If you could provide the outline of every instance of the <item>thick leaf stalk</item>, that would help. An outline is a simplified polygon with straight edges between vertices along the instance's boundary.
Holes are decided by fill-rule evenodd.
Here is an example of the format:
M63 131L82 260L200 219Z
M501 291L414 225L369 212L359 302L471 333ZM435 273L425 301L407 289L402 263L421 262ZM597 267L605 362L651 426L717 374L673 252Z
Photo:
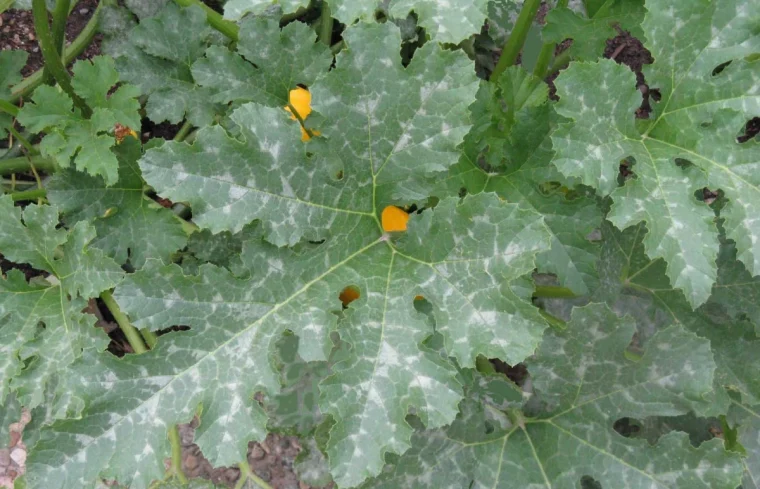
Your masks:
M235 23L226 20L218 13L199 0L174 0L177 4L183 7L188 7L194 5L201 7L206 13L208 23L215 29L227 37L234 41L238 41L239 28Z
M35 29L40 47L45 63L45 69L49 71L64 91L68 94L83 113L88 116L91 112L84 101L76 94L71 83L71 78L66 69L62 61L51 32L48 22L48 15L45 0L33 0L33 13Z
M63 64L67 65L83 52L92 41L96 33L102 1L96 8L92 16L84 28L72 43L65 47L63 54ZM10 102L15 103L21 98L25 97L29 94L44 81L44 69L40 69L13 87Z
M540 5L540 0L526 0L521 10L511 34L504 46L498 62L489 80L497 80L501 73L505 71L508 67L514 65L521 50L536 14Z
M544 42L533 71L534 76L538 78L543 79L546 75L556 47L556 43L552 42ZM557 4L555 8L563 8L567 6L569 0L558 0Z

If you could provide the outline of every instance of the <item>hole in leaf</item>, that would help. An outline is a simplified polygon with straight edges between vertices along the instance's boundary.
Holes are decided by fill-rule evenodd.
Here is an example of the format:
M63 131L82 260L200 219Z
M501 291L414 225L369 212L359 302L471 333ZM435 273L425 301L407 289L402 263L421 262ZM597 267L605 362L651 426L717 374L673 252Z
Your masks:
M458 196L461 198L463 198L467 196L468 192L467 188L463 187L462 186L459 190Z
M348 307L350 303L360 298L360 292L358 287L352 285L344 288L339 295L339 298L344 308Z
M719 197L719 193L713 191L706 187L701 190L701 195L698 195L698 198L708 205L713 204Z
M760 134L760 117L755 117L747 122L744 129L744 134L737 138L737 142L741 143L745 143L753 139Z
M513 366L509 365L497 358L494 358L489 360L493 366L496 372L502 373L518 386L523 386L528 376L528 370L524 363L519 363Z
M393 232L406 231L409 218L409 214L401 208L394 206L386 206L382 212L381 218L383 230L387 232Z
M629 438L635 435L641 431L641 424L636 420L632 418L625 417L617 420L613 425L613 429L619 434L624 437Z
M619 167L618 182L619 186L623 186L627 180L632 178L636 178L635 172L633 170L635 163L635 159L631 157L621 160Z
M335 179L339 181L343 179L344 175L343 171L341 170L340 170L336 173L335 178Z
M731 59L728 61L723 63L715 67L712 72L712 76L715 76L721 73L726 67L732 63Z
M490 422L486 421L484 422L485 434L490 434L494 432L494 427Z
M660 90L655 88L656 89L650 89L649 92L650 98L656 102L660 101L662 97Z
M600 483L590 476L586 475L580 478L580 485L581 489L603 489Z
M680 158L675 158L675 164L679 167L683 169L686 169L694 165L693 164L693 163L688 160Z

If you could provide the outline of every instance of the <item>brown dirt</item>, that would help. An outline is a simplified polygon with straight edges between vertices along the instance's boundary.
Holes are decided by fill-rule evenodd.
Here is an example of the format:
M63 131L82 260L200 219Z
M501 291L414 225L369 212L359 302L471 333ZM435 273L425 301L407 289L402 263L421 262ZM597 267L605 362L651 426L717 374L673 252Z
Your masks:
M309 485L299 481L293 467L295 460L302 449L297 437L274 434L269 434L263 443L249 442L247 460L252 472L275 489L313 489ZM216 484L232 487L237 483L241 475L239 467L220 467L214 468L201 452L199 446L193 443L194 431L198 424L197 418L192 423L179 426L182 449L183 471L188 478L201 478L209 480ZM168 470L172 464L168 458L165 462Z
M26 77L39 69L43 64L42 57L34 31L33 20L31 11L11 9L0 15L0 50L23 50L30 54L26 65L22 71L22 75ZM98 3L98 0L79 0L68 18L66 32L67 43L72 42L85 26L91 17ZM100 44L101 36L98 34L90 45L77 59L89 59L100 53Z
M636 75L637 85L643 96L643 101L641 106L636 113L636 117L642 119L647 119L651 110L650 97L657 100L659 95L656 91L650 91L644 77L642 70L643 65L650 64L654 61L650 53L643 45L640 40L632 36L627 31L623 31L617 36L608 40L603 57L614 59L617 63L627 65Z

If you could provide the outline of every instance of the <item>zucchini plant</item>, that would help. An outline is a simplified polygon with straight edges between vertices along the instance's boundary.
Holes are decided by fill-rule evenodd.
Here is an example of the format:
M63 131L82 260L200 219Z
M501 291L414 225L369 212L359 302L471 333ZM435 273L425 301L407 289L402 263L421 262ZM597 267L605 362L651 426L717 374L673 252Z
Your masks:
M102 1L80 37L67 47L62 38L71 1L30 2L45 66L23 81L24 52L0 51L0 135L9 142L1 157L0 244L4 270L0 285L0 433L5 447L9 425L25 413L31 416L22 436L28 453L13 481L18 488L202 487L184 474L177 425L196 419L195 442L212 465L241 467L237 487L270 487L246 463L247 446L275 431L301 437L303 480L343 488L621 488L756 489L760 480L760 142L760 0L523 0L352 0ZM651 60L635 72L605 46L618 36L634 37ZM70 65L100 26L102 55ZM151 137L145 127L172 127L170 137Z

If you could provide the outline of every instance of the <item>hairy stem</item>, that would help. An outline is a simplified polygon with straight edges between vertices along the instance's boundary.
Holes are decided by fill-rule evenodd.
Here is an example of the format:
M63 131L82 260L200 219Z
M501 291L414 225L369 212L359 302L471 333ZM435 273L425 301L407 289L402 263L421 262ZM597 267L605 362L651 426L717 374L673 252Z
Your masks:
M525 0L514 27L509 37L502 50L502 53L496 66L489 80L497 80L500 75L510 66L514 65L523 46L528 33L540 5L540 0Z
M0 175L6 175L20 172L29 171L32 164L38 169L49 173L54 172L57 168L53 161L41 156L34 156L30 158L26 157L20 157L4 160L0 160Z
M202 8L206 12L209 25L233 41L238 41L239 30L238 26L233 22L225 20L222 15L212 9L199 0L173 0L179 5L185 7L196 5Z
M137 329L132 325L127 317L120 309L113 297L110 291L104 291L100 296L106 306L109 310L126 337L130 345L135 353L140 354L144 353L148 351L142 337Z
M31 201L43 198L46 196L46 189L33 189L35 190L30 190L11 193L10 196L14 202L23 201Z
M331 12L330 7L327 1L323 0L321 8L320 27L319 40L328 46L331 46L331 42L333 27L333 19L331 16Z
M556 43L550 42L544 42L533 71L534 76L540 79L544 79L546 77L548 69L556 47ZM568 0L558 0L555 9L567 7Z
M553 73L561 69L568 64L571 60L570 52L569 49L558 54L554 59L552 63L550 68L549 73Z
M85 27L71 44L64 49L63 60L63 64L67 65L83 52L91 42L95 35L98 22L99 14L103 2L100 2L96 8L91 18ZM43 68L36 72L25 79L11 89L12 95L9 102L14 103L31 93L36 87L43 83Z
M173 425L169 430L168 435L171 446L172 471L179 481L183 484L187 484L188 480L182 469L182 450L179 433L177 425Z
M45 64L45 69L50 72L61 87L72 99L86 117L90 117L91 111L84 101L75 92L71 84L71 79L69 74L65 67L56 47L52 36L48 22L48 15L45 0L33 0L33 13L35 30L43 57Z

